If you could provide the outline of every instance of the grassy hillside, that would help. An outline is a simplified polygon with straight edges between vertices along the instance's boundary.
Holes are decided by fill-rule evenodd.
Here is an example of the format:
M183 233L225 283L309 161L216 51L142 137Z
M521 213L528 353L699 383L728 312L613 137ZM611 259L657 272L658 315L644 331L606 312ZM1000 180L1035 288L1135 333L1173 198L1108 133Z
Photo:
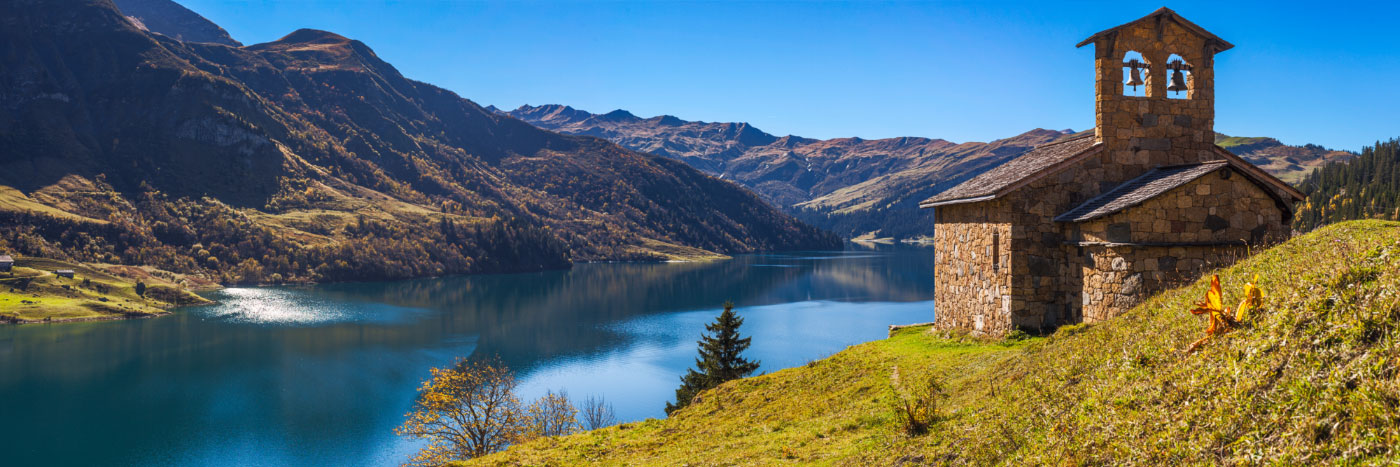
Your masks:
M162 271L127 266L87 265L37 258L18 258L12 271L0 274L0 322L51 322L96 320L154 316L167 313L166 309L177 306L202 304L208 301L185 290L185 286L206 286L210 284ZM72 269L75 274L72 279L58 276L53 271ZM146 284L145 296L140 296L136 291L138 281Z
M542 439L475 461L479 465L671 465L806 464L867 465L1100 463L1149 465L1258 463L1305 464L1375 464L1395 461L1400 440L1400 334L1400 308L1394 291L1400 288L1400 222L1358 221L1323 228L1219 271L1228 303L1238 303L1244 282L1257 273L1265 302L1250 326L1216 338L1189 356L1181 350L1203 335L1204 321L1186 311L1204 295L1209 278L1155 296L1118 319L1096 325L1063 328L1050 337L1007 343L932 335L920 328L908 329L889 339L856 346L809 365L724 384L670 419L632 423L558 439ZM897 368L904 380L938 374L948 397L940 401L940 417L925 435L905 435L894 414L891 378Z
M1356 153L1331 149L1314 144L1307 144L1299 146L1286 145L1272 137L1248 137L1230 136L1216 133L1216 144L1242 157L1288 183L1299 185L1303 178L1316 169L1331 163L1342 162L1357 157Z

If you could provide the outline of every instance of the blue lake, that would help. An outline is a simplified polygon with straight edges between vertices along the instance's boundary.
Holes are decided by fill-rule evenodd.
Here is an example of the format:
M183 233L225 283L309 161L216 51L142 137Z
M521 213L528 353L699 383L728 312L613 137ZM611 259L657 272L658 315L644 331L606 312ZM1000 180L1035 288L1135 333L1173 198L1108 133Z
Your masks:
M498 356L518 373L521 399L528 401L548 390L565 390L575 400L598 395L613 404L622 422L662 416L683 372L694 363L697 339L727 299L746 320L741 332L754 338L747 357L762 361L761 372L771 372L828 356L852 344L884 338L887 325L933 320L932 249L899 246L841 251L751 255L711 263L581 264L571 270L531 274L468 276L391 282L330 284L304 287L226 289L209 295L220 304L180 310L170 316L149 320L0 327L0 438L5 441L4 465L398 465L419 446L394 435L428 369L467 356Z

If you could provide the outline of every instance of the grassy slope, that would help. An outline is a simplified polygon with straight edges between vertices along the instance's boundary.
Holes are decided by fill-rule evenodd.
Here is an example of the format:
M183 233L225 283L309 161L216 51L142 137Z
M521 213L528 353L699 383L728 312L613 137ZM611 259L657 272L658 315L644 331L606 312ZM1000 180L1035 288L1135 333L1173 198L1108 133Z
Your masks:
M710 465L808 463L852 465L1117 463L1163 465L1203 463L1393 463L1400 440L1400 340L1400 310L1395 293L1400 287L1400 222L1356 221L1321 229L1220 271L1228 302L1237 302L1244 281L1258 273L1266 302L1251 326L1219 337L1192 356L1180 351L1203 334L1204 322L1186 311L1204 294L1209 278L1157 295L1118 319L1096 325L1065 328L1050 337L1012 345L941 338L913 328L887 340L863 344L809 365L725 384L671 419L632 423L558 439L541 439L477 461L485 465L562 465L586 463L613 465ZM898 366L905 378L927 370L942 375L949 392L940 420L927 435L911 437L901 433L891 410L890 374Z
M181 286L154 276L144 269L119 266L90 266L37 258L21 258L10 273L0 273L0 321L29 322L58 321L80 321L152 316L167 313L166 309L174 306L207 303L207 300L185 291ZM73 269L76 276L72 279L58 277L52 272L59 269ZM138 279L148 284L146 297L138 296L134 290Z

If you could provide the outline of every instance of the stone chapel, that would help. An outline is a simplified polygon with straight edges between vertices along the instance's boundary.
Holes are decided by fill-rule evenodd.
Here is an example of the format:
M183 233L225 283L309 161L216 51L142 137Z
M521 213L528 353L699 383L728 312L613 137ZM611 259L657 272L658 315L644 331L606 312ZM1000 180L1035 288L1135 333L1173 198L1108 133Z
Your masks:
M1096 126L1093 134L1045 144L921 202L920 207L935 209L935 327L965 329L977 334L997 336L1014 329L1047 330L1065 324L1101 321L1125 312L1148 295L1246 255L1254 247L1289 238L1294 203L1304 198L1298 190L1215 144L1213 56L1234 46L1164 7L1143 18L1092 35L1076 46L1094 44L1096 77Z

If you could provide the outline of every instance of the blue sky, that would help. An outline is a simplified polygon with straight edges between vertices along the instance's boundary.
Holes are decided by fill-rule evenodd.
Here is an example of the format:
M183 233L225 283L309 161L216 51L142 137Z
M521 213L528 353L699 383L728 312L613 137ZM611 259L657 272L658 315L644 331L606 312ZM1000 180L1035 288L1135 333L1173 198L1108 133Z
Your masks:
M248 44L274 40L300 27L326 29L364 42L408 77L446 87L476 102L509 109L524 104L560 103L599 113L622 107L642 117L669 114L690 120L749 122L768 132L821 138L927 136L962 142L1005 138L1036 127L1081 130L1093 126L1092 47L1076 49L1073 45L1093 33L1141 17L1162 6L1162 2L625 2L489 2L434 0L176 0L225 27L236 39ZM1276 137L1290 144L1314 143L1349 150L1400 134L1400 87L1390 85L1400 73L1400 34L1388 33L1400 7L1393 4L1176 2L1167 6L1237 46L1217 58L1217 131L1235 135Z

